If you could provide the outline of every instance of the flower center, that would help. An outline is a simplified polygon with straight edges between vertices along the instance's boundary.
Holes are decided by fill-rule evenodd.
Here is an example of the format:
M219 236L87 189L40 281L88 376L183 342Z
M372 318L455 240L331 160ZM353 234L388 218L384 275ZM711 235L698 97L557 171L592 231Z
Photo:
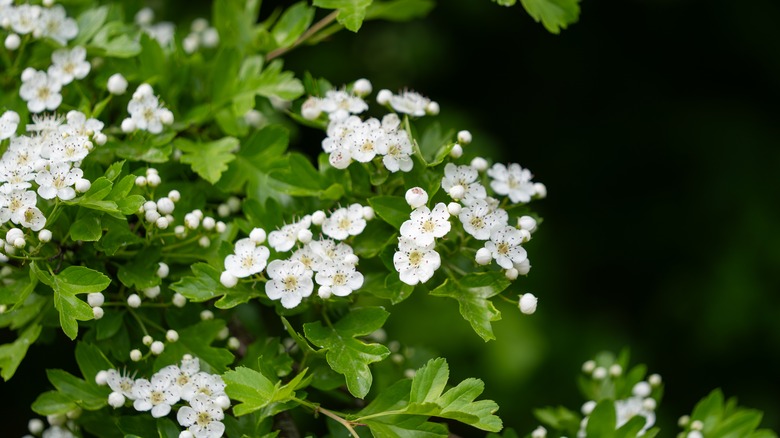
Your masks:
M347 230L349 229L351 225L351 222L347 217L340 219L338 223L338 227L343 230Z
M475 216L471 218L470 223L474 228L480 229L484 227L484 220L480 217Z
M409 255L409 263L415 266L419 265L422 261L423 259L423 255L421 252L417 251L412 251Z
M46 86L47 87L42 87L38 88L37 93L38 99L41 100L47 100L51 94L50 89Z
M499 254L505 255L508 253L510 248L508 244L506 243L501 243L497 245L497 250Z
M333 285L344 285L346 282L347 278L345 274L340 272L333 276Z
M282 281L286 290L291 291L297 288L298 283L298 279L294 276L290 275L291 276L288 276Z
M210 416L208 412L199 412L197 416L197 418L196 422L199 426L203 427L208 426L211 422L212 421Z
M164 403L165 399L165 394L161 391L152 391L150 397L150 402L154 405L158 405Z
M428 219L422 224L422 228L424 231L429 233L434 231L435 227L435 224L432 219Z

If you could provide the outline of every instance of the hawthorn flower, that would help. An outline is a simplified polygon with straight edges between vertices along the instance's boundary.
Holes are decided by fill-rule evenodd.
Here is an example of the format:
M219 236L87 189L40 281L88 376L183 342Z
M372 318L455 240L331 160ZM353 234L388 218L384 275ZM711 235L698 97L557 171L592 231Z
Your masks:
M221 407L211 399L205 395L199 394L190 400L190 406L184 406L180 408L177 413L177 419L180 425L189 429L187 429L194 437L201 438L218 438L223 436L225 430L225 426L221 421L224 417L224 413Z
M305 266L308 271L318 271L319 267L323 260L323 258L314 251L311 245L312 241L311 243L305 245L294 252L290 258L292 260L296 260L300 262Z
M9 110L4 112L2 116L0 116L0 140L8 139L15 135L20 119L18 113Z
M315 281L320 285L329 287L331 293L337 296L346 296L358 289L363 285L364 279L363 275L356 270L355 266L350 264L333 262L324 262L315 277Z
M58 49L52 53L52 64L48 70L48 75L56 79L63 85L69 84L75 79L83 79L89 72L91 68L90 64L86 59L86 49L81 46L75 46L72 50L64 49Z
M10 11L9 18L11 29L15 32L22 35L29 34L39 29L40 23L39 19L42 9L39 5L21 4ZM4 23L3 27L6 27Z
M45 110L54 110L58 108L62 101L62 97L60 93L62 84L55 78L42 71L38 71L28 68L22 74L22 83L19 93L21 98L26 101L29 111L33 113L39 113Z
M343 243L337 243L333 240L329 239L321 239L323 240L313 241L309 244L314 255L318 258L320 262L329 261L343 262L352 258L355 257L352 247Z
M301 230L310 228L311 222L311 215L306 215L298 221L291 224L284 225L281 229L270 232L267 237L269 245L277 252L285 252L290 250L296 243L298 239L298 234Z
M23 219L28 209L35 208L37 200L36 192L25 190L14 190L7 193L0 190L0 224L10 220L14 223L19 224Z
M177 403L181 399L179 390L172 383L171 378L167 375L158 373L152 376L151 381L144 379L140 379L136 380L133 386L134 408L139 411L150 411L153 417L158 418L166 416L171 411L171 406Z
M413 151L411 142L409 140L408 134L404 131L387 133L378 139L376 143L375 148L378 154L383 155L382 160L386 169L394 173L398 171L407 172L411 171L413 167L413 162L411 158Z
M509 226L501 226L493 229L490 234L490 240L485 243L485 248L489 250L498 265L505 269L510 269L514 268L514 264L518 264L527 258L527 251L520 245L523 241L523 234L517 228Z
M410 218L401 225L400 232L403 237L409 238L416 242L419 246L427 246L433 244L435 238L439 238L444 236L451 230L451 225L449 221L450 213L444 203L438 203L432 211L427 207L423 206L416 209L411 213Z
M454 187L459 186L463 187L463 192L462 199L455 200L461 200L463 204L470 205L477 200L486 198L486 190L477 180L479 176L478 171L473 167L466 165L457 166L452 163L448 163L445 167L444 175L441 185L444 190L450 193Z
M364 100L358 96L347 92L343 90L329 90L324 97L317 101L318 107L321 111L329 114L329 119L338 121L347 119L352 114L359 114L367 110L368 106Z
M27 207L23 212L19 221L19 224L34 231L42 230L46 223L46 219L42 212L38 208L34 207Z
M378 119L371 118L358 126L344 138L344 142L348 144L351 158L359 162L366 163L374 159L377 153L376 144L384 136L384 132Z
M104 123L94 118L87 118L85 114L79 111L72 110L67 113L66 117L67 123L60 127L60 132L69 136L77 135L78 136L91 137L94 139L98 139L104 126Z
M399 272L401 281L410 285L415 285L419 283L424 283L432 277L436 269L440 268L441 260L439 255L434 249L434 243L426 246L418 246L413 239L405 237L400 237L398 251L394 254L393 261L395 269Z
M407 90L398 95L392 94L389 98L389 104L395 111L408 114L413 116L420 117L432 113L439 112L437 111L433 111L437 105L429 99L416 92Z
M259 273L265 268L270 252L265 246L257 246L249 237L236 242L235 247L235 253L227 256L224 261L225 270L237 278L244 278Z
M347 238L351 235L354 236L360 234L364 230L366 223L363 213L363 207L358 203L350 205L348 208L340 208L333 212L322 224L322 232L329 237L338 240L343 240Z
M495 163L491 168L487 170L487 174L492 178L491 187L497 194L504 195L508 195L510 199L513 203L525 203L529 202L536 192L534 185L531 181L532 175L529 170L521 168L519 164L513 163L508 167L500 163Z
M106 382L113 391L121 394L125 397L131 400L134 400L133 389L135 381L127 375L121 373L115 369L109 369L106 373Z
M39 19L38 28L35 33L40 32L40 36L48 37L56 41L63 46L70 40L76 37L78 33L78 26L76 20L67 16L64 6L56 5L50 8L42 8Z
M39 184L38 193L43 199L52 199L56 197L62 200L69 200L75 198L75 191L72 186L83 176L83 171L79 168L71 167L70 163L64 162L57 162L50 165L48 170L44 170L38 173L35 180Z
M266 293L271 300L281 300L282 305L288 309L296 307L302 300L302 298L310 296L313 290L313 285L311 274L301 262L293 260L274 260L268 266L267 271L269 279L265 286Z
M163 130L163 125L167 125L173 123L173 113L161 105L158 99L153 93L152 87L147 84L141 84L133 95L127 107L130 117L124 120L132 120L130 124L135 129L146 130L153 134L159 134Z
M471 206L463 207L458 217L462 223L464 230L478 240L489 240L491 232L494 228L507 225L508 219L508 215L505 210L499 209L493 210L489 203L485 200L477 200Z
M171 385L179 392L183 400L185 396L185 388L192 382L195 375L200 371L199 360L196 358L185 358L182 359L181 366L174 365L170 365L160 369L157 373L168 377L171 381Z
M211 374L201 371L192 375L190 381L183 386L181 393L181 399L190 402L199 395L203 395L214 401L217 397L225 395L225 389L226 385L220 376Z

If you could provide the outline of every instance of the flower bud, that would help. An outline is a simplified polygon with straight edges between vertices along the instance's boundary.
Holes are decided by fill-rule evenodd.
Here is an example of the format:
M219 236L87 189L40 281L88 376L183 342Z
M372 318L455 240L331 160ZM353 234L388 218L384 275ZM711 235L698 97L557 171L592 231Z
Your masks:
M460 158L463 154L463 150L461 145L459 144L455 144L450 151L450 157L456 159Z
M107 89L111 94L116 95L121 95L125 93L129 84L123 75L119 73L115 73L108 78L107 85Z
M527 275L530 271L531 267L530 262L531 261L527 258L522 261L522 262L514 264L514 268L518 270L518 275Z
M525 215L527 216L521 216L518 220L518 227L522 229L526 230L532 233L536 230L537 222L533 217Z
M320 115L322 111L320 105L320 103L318 99L314 97L311 97L302 104L301 109L301 114L303 118L309 120L313 120L317 119Z
M478 250L476 254L475 259L476 263L480 265L485 265L489 264L492 260L492 255L489 249L483 247Z
M147 210L144 215L146 221L152 223L156 223L157 220L161 218L161 215L155 210Z
M127 299L127 304L132 308L136 308L140 307L141 303L141 299L139 295L135 294L131 294Z
M703 422L699 420L695 420L691 423L690 427L692 430L696 430L699 431L703 429Z
M259 245L265 242L267 237L266 231L262 228L254 228L249 235L250 240L257 245Z
M542 183L535 183L533 187L534 187L535 195L538 198L543 199L541 198L546 198L547 194L547 190L545 185Z
M450 202L447 206L448 212L453 216L458 216L462 209L462 205L456 202Z
M181 294L177 292L178 293L175 293L172 299L172 304L177 307L180 308L184 307L186 305L187 301L186 297Z
M160 290L161 290L159 285L157 285L152 287L143 289L143 291L144 295L151 299L153 299L160 295Z
M405 199L408 204L414 209L418 208L426 204L428 200L428 195L426 191L420 187L415 187L408 190L405 195Z
M13 51L19 48L21 42L21 38L16 33L10 33L6 38L4 42L5 48L9 51Z
M136 130L136 125L134 121L130 118L125 118L121 123L120 127L123 133L128 133L132 132Z
M210 239L206 236L202 236L198 241L198 243L201 247L206 248L208 248L210 245Z
M93 138L94 142L98 145L104 145L107 141L107 136L101 132L100 133L96 133Z
M87 295L87 299L88 303L91 307L99 307L103 305L104 301L105 298L103 294L99 292L94 292L96 293L90 293Z
M220 276L220 283L224 286L228 288L232 288L236 286L238 282L238 278L227 271L223 271Z
M366 96L372 92L372 84L368 79L362 78L355 81L352 89L353 93L361 97Z
M203 310L200 314L200 319L205 321L208 320L212 320L214 317L214 313L209 310Z
M160 341L155 341L151 344L150 349L150 351L155 355L160 355L164 350L164 343Z
M230 400L227 396L221 395L214 399L214 403L218 406L223 410L227 410L231 405Z
M147 181L145 176L139 176L135 178L135 185L139 187L144 187L147 185Z
M130 351L130 358L133 362L137 362L141 360L142 358L142 354L139 349L134 349Z
M584 362L582 366L582 369L583 373L588 374L592 374L594 371L596 367L596 363L592 360L587 360L589 361Z
M37 418L34 418L28 421L28 429L30 433L34 435L38 435L42 433L45 427L45 425L42 420Z
M160 182L161 184L161 179L159 175L157 174L150 174L152 175L147 175L147 184L151 187L153 188L159 186Z
M166 263L162 262L158 262L158 268L156 272L156 275L160 278L166 278L169 274L169 267Z
M440 107L438 103L434 101L430 101L432 102L429 102L425 109L426 113L430 115L438 115L440 111Z
M67 418L64 414L51 414L46 416L47 420L48 423L52 426L61 426L66 422Z
M359 258L354 254L349 254L344 257L344 263L351 265L357 265L359 262Z
M546 438L547 436L547 430L542 426L538 426L537 428L533 430L531 434L531 438Z
M364 206L362 210L363 216L364 219L368 221L372 220L375 216L375 212L373 208L369 206Z
M609 374L614 377L618 377L622 374L623 370L621 366L618 364L613 364L609 369Z
M690 422L690 416L686 415L684 415L679 418L677 423L679 427L683 428L687 427Z
M520 296L519 303L519 307L522 313L529 315L535 313L537 307L537 303L538 299L533 294L529 293L525 293Z
M18 249L21 249L25 247L26 246L26 242L24 238L23 237L19 237L13 241L13 246Z
M108 404L114 408L118 408L123 406L125 402L125 397L122 393L118 392L111 392L108 397Z
M465 195L465 189L463 185L458 184L452 187L451 187L448 193L452 199L457 200L458 200L462 199Z
M387 105L390 101L392 98L393 94L390 90L384 89L383 89L378 92L376 99L377 103L381 105Z
M95 379L95 383L99 386L104 386L107 384L108 372L105 370L101 370L96 374Z
M518 276L518 270L514 268L510 268L505 271L505 277L511 281L516 280Z
M584 416L588 416L592 413L595 408L597 404L595 400L589 400L582 405L581 410L581 411Z
M297 236L298 241L304 244L311 242L313 236L312 232L308 229L302 229L298 231Z
M215 228L216 223L215 219L209 216L203 218L202 224L203 228L207 230L211 230Z
M632 390L632 394L639 397L643 398L648 397L651 393L652 389L649 383L644 381L640 381L633 386Z
M458 142L464 145L470 144L472 140L472 136L469 130L462 130L457 133L457 138Z
M166 229L169 225L169 221L167 217L160 217L155 221L155 225L160 229Z
M606 378L608 373L606 368L602 367L597 367L593 370L592 377L596 380L602 380Z
M323 285L318 288L318 296L324 300L325 300L329 299L332 295L332 291L331 287L326 285Z
M657 403L655 399L651 398L645 398L642 402L642 406L644 410L649 411L654 411L657 407Z
M181 432L180 433L178 437L179 438L194 438L194 435L189 430L185 430Z
M166 333L166 340L169 342L173 342L171 343L178 341L179 337L178 331L174 330L168 330Z
M658 374L651 374L648 378L648 382L651 386L656 387L660 386L662 382L662 377Z
M319 210L312 213L311 218L312 224L319 226L323 223L326 218L326 214L321 210Z
M154 341L154 339L149 335L144 335L142 339L142 343L147 346L150 346Z
M222 233L226 231L226 224L222 221L217 221L215 225L215 231L218 233Z
M686 436L686 438L703 438L703 434L698 430L691 430Z
M50 230L46 229L42 229L39 233L38 237L40 241L45 243L51 241L52 237L52 233Z
M227 343L227 347L232 350L238 350L240 347L240 341L235 337L229 337Z
M481 172L482 172L486 171L488 167L488 163L487 160L481 157L475 157L471 162L471 166Z

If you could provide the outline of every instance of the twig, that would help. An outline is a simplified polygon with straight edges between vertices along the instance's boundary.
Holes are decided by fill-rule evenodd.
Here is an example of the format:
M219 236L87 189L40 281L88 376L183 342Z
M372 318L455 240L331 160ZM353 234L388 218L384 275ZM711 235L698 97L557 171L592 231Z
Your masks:
M269 61L284 54L285 53L293 49L314 35L314 34L322 29L335 20L338 14L338 10L331 13L313 25L291 45L287 47L283 47L273 50L266 55L266 60Z

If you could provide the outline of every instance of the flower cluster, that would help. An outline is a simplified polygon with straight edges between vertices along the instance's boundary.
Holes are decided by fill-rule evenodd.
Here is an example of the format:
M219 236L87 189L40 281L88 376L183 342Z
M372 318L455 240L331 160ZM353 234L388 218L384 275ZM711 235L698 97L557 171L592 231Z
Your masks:
M219 44L219 35L217 31L214 27L210 27L207 19L199 18L193 21L191 25L191 31L182 41L183 48L186 53L191 54L198 50L200 47L213 48Z
M174 23L165 21L156 23L153 23L155 17L154 12L151 8L146 7L139 10L134 17L135 22L143 31L145 33L158 42L162 48L171 48L174 40L175 27Z
M232 254L227 256L224 261L225 270L219 279L225 287L234 287L240 278L246 278L266 271L268 277L265 286L266 295L273 300L279 300L284 308L294 308L313 293L316 282L320 299L327 299L334 295L344 298L363 285L364 277L357 269L359 258L354 254L353 247L342 241L363 232L367 221L374 217L373 209L356 204L334 210L329 215L320 210L267 234L262 228L255 228L248 237L237 241ZM269 263L270 251L264 244L267 236L267 244L278 254L292 251L296 244L302 244L286 259L276 259ZM315 240L311 229L312 225L321 227L322 236Z
M108 397L108 404L115 408L123 407L127 401L131 401L134 408L138 411L144 412L149 411L154 418L166 417L175 405L183 401L188 403L179 407L176 416L180 425L186 429L181 436L188 432L189 436L215 438L223 436L225 427L222 422L224 411L230 407L230 401L225 392L225 383L219 375L201 371L199 359L186 354L179 365L170 365L158 370L149 380L142 378L136 379L113 369L101 371L96 375L96 382L101 385L108 385L112 391Z
M137 88L128 104L127 108L130 116L122 121L121 125L122 131L128 133L137 130L145 130L153 134L157 134L161 133L163 129L163 125L169 125L173 123L173 113L162 105L149 84L143 83Z
M79 30L76 20L67 16L64 6L54 5L52 0L44 0L44 6L28 4L14 5L11 0L0 1L0 27L12 32L6 37L5 46L7 50L15 50L19 47L21 40L19 35L32 35L35 39L48 38L63 46L77 36Z
M439 202L432 210L427 207L428 194L421 188L416 187L407 191L406 200L413 209L409 219L403 223L400 229L398 248L393 257L394 268L399 272L401 282L411 285L427 282L441 265L441 257L435 250L435 238L440 238L446 235L451 229L450 214L446 205Z
M395 111L417 117L421 117L427 115L437 115L440 110L438 103L429 99L414 91L405 90L398 94L393 94L390 90L384 89L377 94L377 102L382 105L388 105Z
M45 110L53 111L57 109L62 102L61 90L63 86L69 84L75 79L83 79L90 72L91 66L86 59L86 49L80 46L69 49L57 49L51 55L52 63L46 71L35 70L31 67L26 68L21 74L22 84L19 91L20 97L27 102L27 106L30 112L39 113Z
M488 195L485 187L481 184L479 172L485 169L492 179L490 186L497 195L507 195L513 203L530 201L533 196L544 197L547 191L541 183L531 183L531 173L516 164L505 165L498 163L487 169L487 163L484 159L475 158L470 165L456 165L449 162L445 167L441 185L454 202L448 206L451 213L458 216L465 232L480 241L485 241L484 246L477 251L475 259L478 264L487 265L493 260L506 271L507 278L514 279L519 275L526 275L530 269L527 252L521 245L531 239L531 233L536 230L536 220L530 216L521 216L516 226L509 225L509 213L503 207L501 201Z
M636 416L645 417L645 424L636 436L641 436L655 424L656 417L655 412L661 392L660 388L662 381L661 376L657 374L651 374L645 382L645 379L634 384L629 397L614 400L616 415L616 430ZM619 364L615 363L609 366L598 366L595 361L589 360L583 364L582 369L584 373L592 379L596 384L611 385L610 380L620 378L623 374L623 369ZM586 430L589 416L597 405L597 400L589 400L580 408L584 417L581 422L578 437L582 438L586 437Z
M302 106L302 115L308 119L317 119L323 112L328 114L327 136L322 142L323 150L329 154L329 161L332 166L339 169L345 169L354 161L365 163L372 162L376 157L381 157L382 165L391 172L409 172L414 166L411 158L413 147L408 134L401 126L401 120L396 113L390 113L384 116L381 121L375 118L364 120L355 115L367 110L368 106L362 97L370 93L372 88L370 82L364 79L354 82L351 93L344 90L329 90L323 98L311 97Z
M45 200L71 200L80 192L86 192L91 186L90 181L84 178L80 166L82 161L93 148L93 143L103 144L107 137L102 133L103 123L95 119L87 118L82 112L70 111L65 117L55 114L41 116L33 115L33 124L27 125L26 129L29 135L15 135L20 118L14 111L7 111L0 118L1 138L9 141L8 147L0 159L0 225L9 222L40 232L46 224L46 219L37 205L39 198ZM20 248L15 241L7 241L5 247L7 253L13 252L8 246ZM48 231L39 236L42 242L52 237Z

